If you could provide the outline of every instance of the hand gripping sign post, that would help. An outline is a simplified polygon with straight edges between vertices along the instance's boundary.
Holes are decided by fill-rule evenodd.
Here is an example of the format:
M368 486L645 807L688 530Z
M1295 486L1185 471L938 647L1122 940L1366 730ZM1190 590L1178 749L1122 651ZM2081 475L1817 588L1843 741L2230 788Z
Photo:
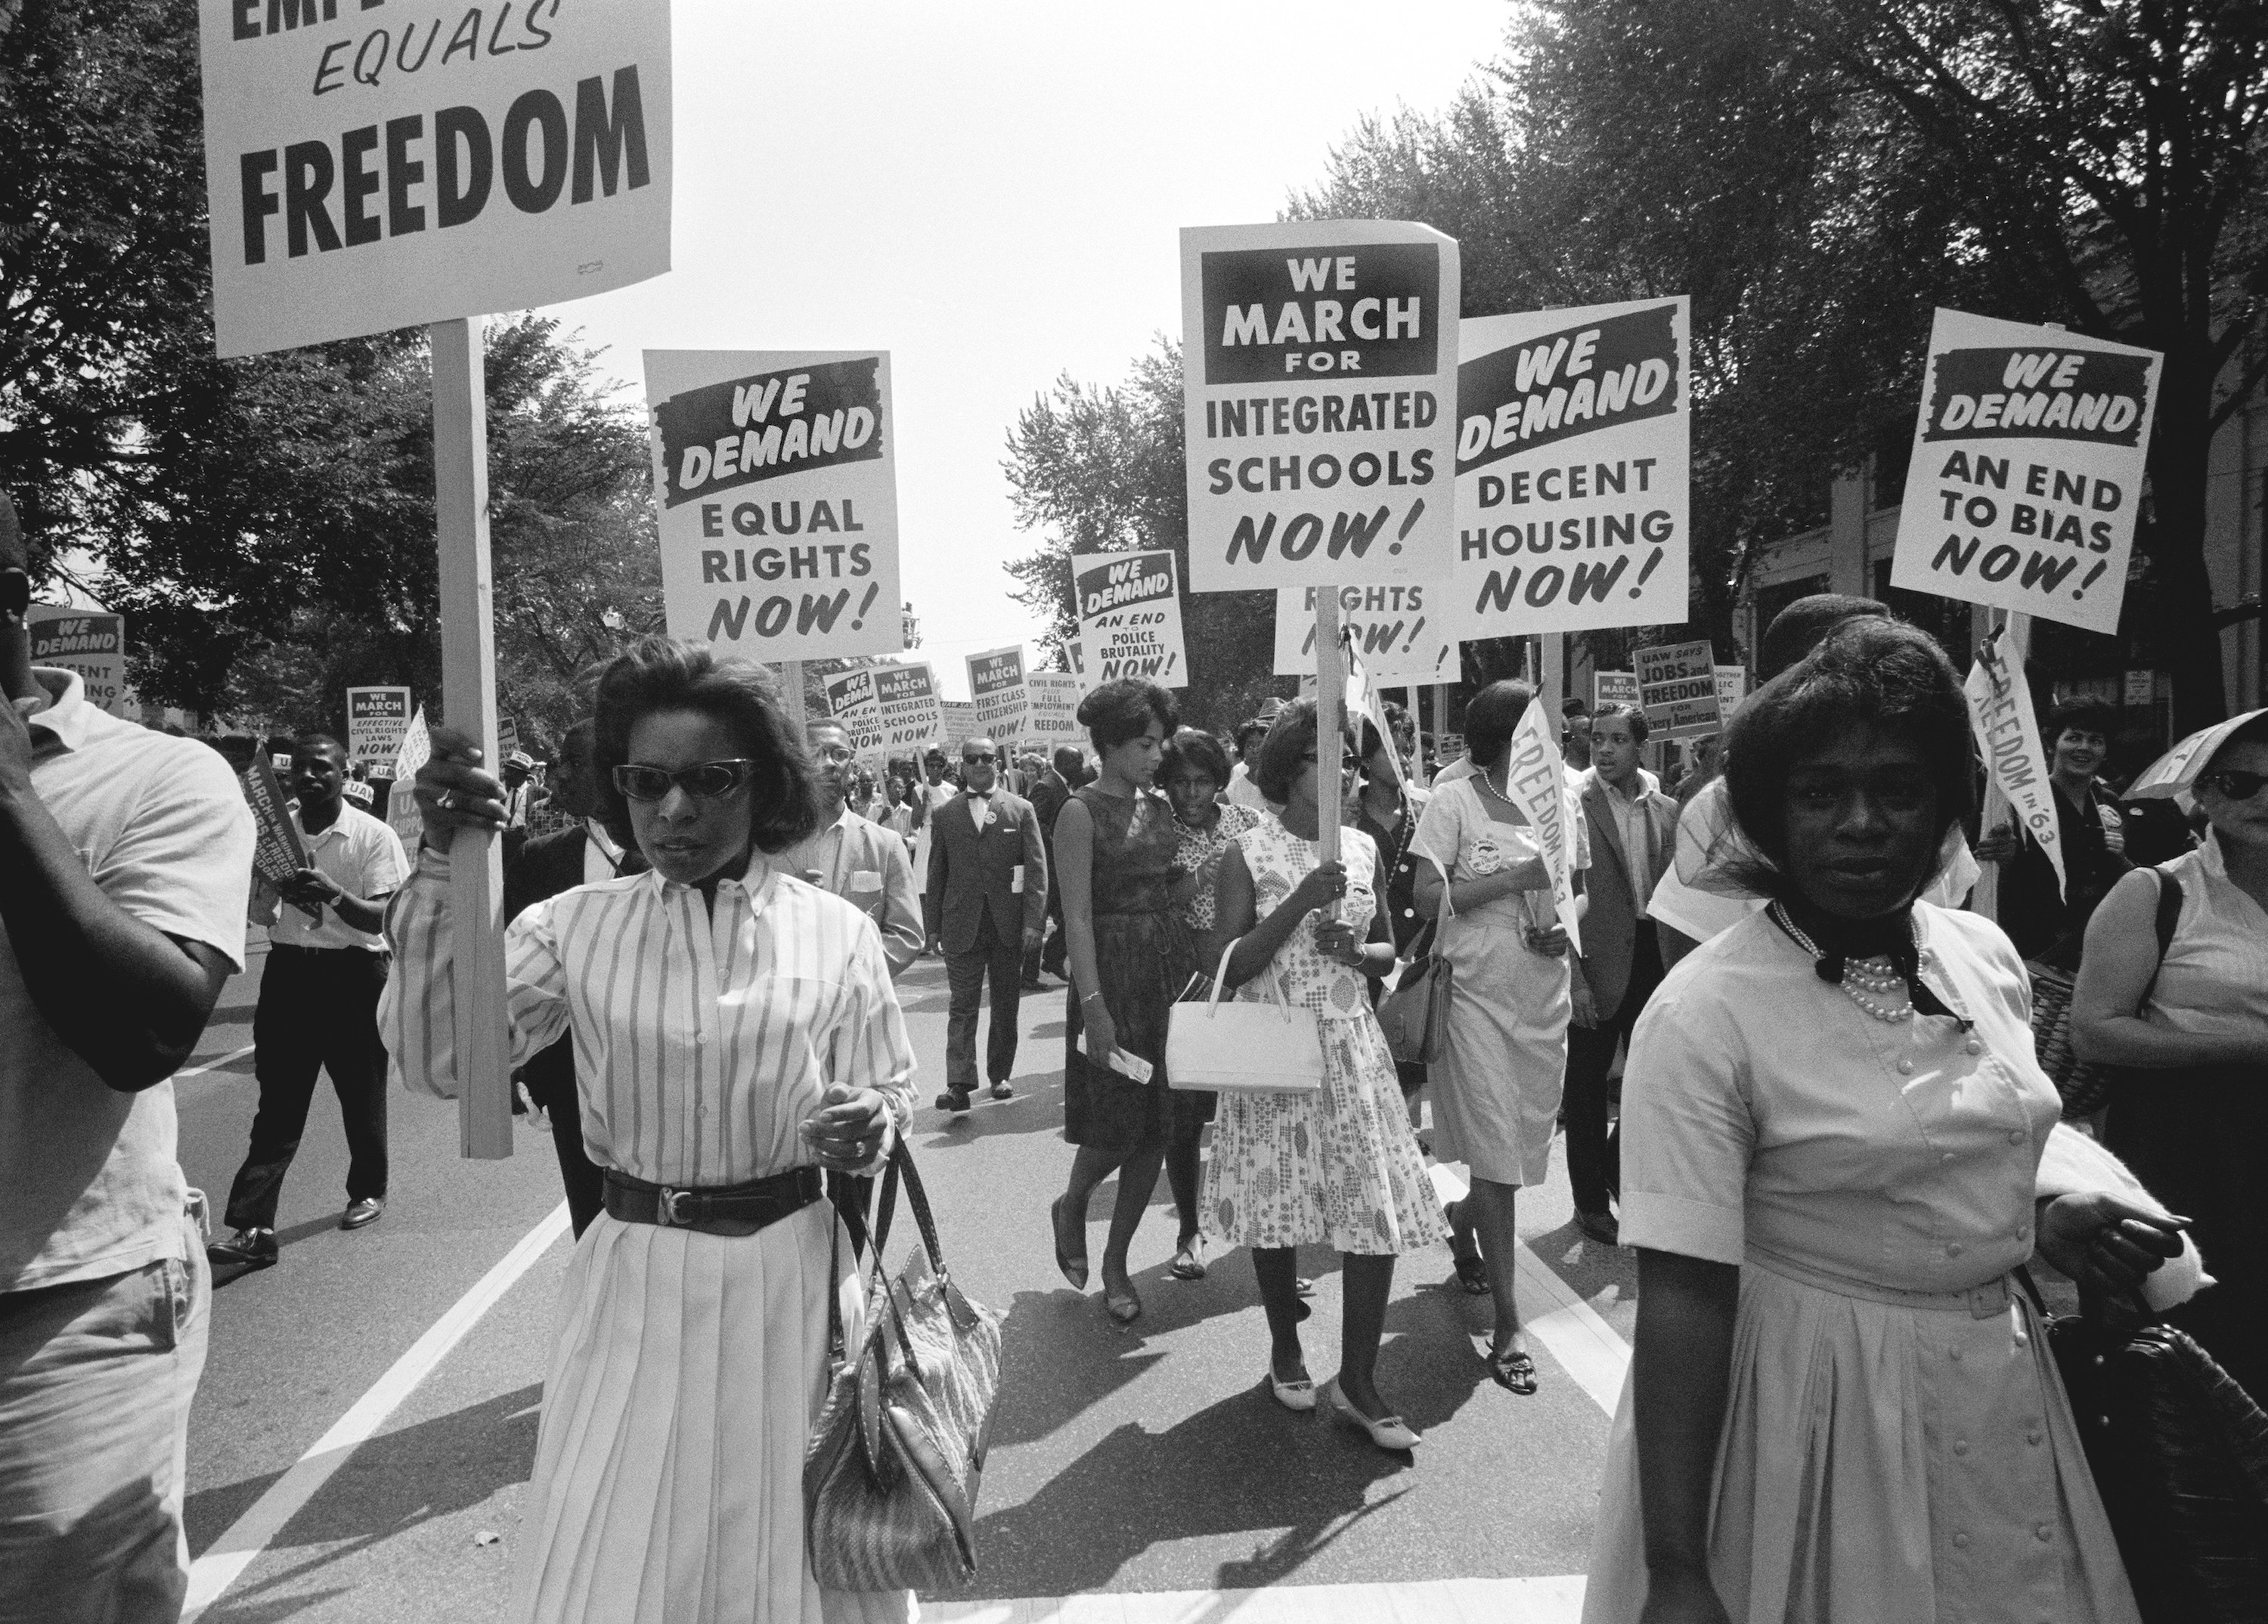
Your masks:
M348 749L350 761L362 764L374 776L391 776L411 720L411 690L399 686L349 687L348 690Z
M1071 561L1079 619L1082 672L1094 685L1128 676L1145 677L1170 689L1188 686L1188 669L1174 554L1168 550L1076 555Z
M626 0L576 7L538 0L519 14L468 7L438 17L302 0L200 0L201 54L217 352L225 358L423 324L431 325L445 705L450 722L478 741L490 769L497 763L482 354L469 316L556 303L630 284L668 269L671 196L671 74L668 0ZM479 1158L511 1155L511 1092L506 1069L500 850L493 836L467 830L452 842L451 886L457 947L453 979L463 1154Z
M1397 221L1344 220L1186 229L1182 233L1186 466L1191 588L1199 591L1428 582L1447 579L1454 530L1448 482L1454 450L1460 270L1456 241L1425 225ZM1314 642L1319 692L1328 718L1339 714L1339 599L1335 590L1316 594ZM1324 782L1335 785L1341 734L1328 721L1318 732ZM1321 843L1327 860L1337 857L1336 820L1322 819Z
M1927 372L1900 517L1892 576L1894 586L2110 633L2116 631L2125 585L2162 357L2157 354L2064 331L1940 309L1932 326Z

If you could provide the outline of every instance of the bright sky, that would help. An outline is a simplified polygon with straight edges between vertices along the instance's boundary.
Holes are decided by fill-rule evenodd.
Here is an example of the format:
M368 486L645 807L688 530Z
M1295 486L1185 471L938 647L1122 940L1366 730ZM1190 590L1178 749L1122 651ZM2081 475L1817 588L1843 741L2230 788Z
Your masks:
M1138 5L774 4L740 0L674 0L675 269L641 285L557 308L640 399L643 349L889 349L902 434L898 475L904 587L945 688L966 697L964 655L1037 636L1002 565L1039 544L1015 526L1000 465L1015 416L1064 371L1086 383L1116 382L1157 335L1179 329L1178 228L1274 219L1292 191L1321 179L1329 151L1365 113L1440 109L1497 49L1512 9L1502 0L1215 0Z

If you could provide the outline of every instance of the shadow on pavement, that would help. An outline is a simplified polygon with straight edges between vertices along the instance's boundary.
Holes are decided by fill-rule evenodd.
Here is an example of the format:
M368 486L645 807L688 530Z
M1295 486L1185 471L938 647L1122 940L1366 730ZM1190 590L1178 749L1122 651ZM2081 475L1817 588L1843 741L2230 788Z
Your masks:
M1016 1096L1008 1101L994 1101L981 1088L973 1097L972 1108L965 1113L951 1113L934 1108L935 1090L917 1092L914 1131L932 1135L915 1147L919 1150L944 1148L995 1136L1040 1134L1060 1136L1063 1124L1063 1071L1058 1069L1012 1078Z

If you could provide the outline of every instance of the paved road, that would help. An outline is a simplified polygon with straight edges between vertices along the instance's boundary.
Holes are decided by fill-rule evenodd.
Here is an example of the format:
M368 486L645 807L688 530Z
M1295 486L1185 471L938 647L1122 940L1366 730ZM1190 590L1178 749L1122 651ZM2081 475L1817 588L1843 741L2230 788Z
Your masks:
M1440 1620L1523 1597L1519 1616L1567 1618L1572 1588L1547 1582L1584 1569L1619 1347L1634 1317L1632 1260L1576 1236L1561 1175L1523 1205L1522 1234L1550 1274L1525 1298L1531 1316L1559 1303L1538 1347L1543 1391L1523 1400L1489 1384L1479 1357L1491 1310L1454 1290L1445 1246L1408 1258L1397 1276L1380 1383L1428 1438L1413 1459L1376 1452L1355 1434L1281 1412L1260 1385L1267 1338L1248 1260L1230 1254L1199 1284L1166 1277L1174 1226L1163 1182L1133 1259L1148 1313L1128 1329L1064 1286L1053 1266L1044 1213L1072 1154L1060 1140L1063 993L1027 996L1017 1098L954 1120L924 1107L913 1133L949 1255L968 1290L1007 1315L1002 1401L983 1489L978 1599L1118 1592L1205 1603L1171 1616L1219 1615L1221 1592L1298 1585L1304 1613L1364 1616L1373 1584L1398 1586ZM207 1554L358 1400L560 1202L549 1140L525 1126L509 1162L460 1161L454 1106L399 1094L392 1097L393 1195L384 1221L355 1235L337 1231L346 1159L335 1102L324 1092L283 1200L279 1266L219 1285L210 1360L191 1427L188 1527L193 1553ZM569 1249L552 1244L357 1448L326 1452L327 1480L273 1534L204 1616L217 1624L479 1619L501 1606L534 1441L553 1300ZM242 1151L256 1096L247 1055L258 961L229 991L193 1067L225 1063L178 1084L184 1167L217 1201ZM901 985L928 1097L941 1074L946 994L935 960L917 965ZM1339 1303L1336 1259L1319 1251L1303 1262L1319 1282L1307 1350L1319 1377L1335 1368ZM1027 1617L1030 1609L932 1607L928 1617ZM1116 1188L1096 1194L1092 1254Z

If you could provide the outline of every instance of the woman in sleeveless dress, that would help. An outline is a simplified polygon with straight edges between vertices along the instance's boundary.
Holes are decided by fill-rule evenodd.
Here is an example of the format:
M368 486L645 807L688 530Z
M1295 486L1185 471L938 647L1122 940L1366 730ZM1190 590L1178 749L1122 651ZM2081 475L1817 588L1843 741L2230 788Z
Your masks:
M1320 860L1321 807L1338 808L1337 786L1319 794L1314 705L1304 701L1278 713L1254 772L1262 792L1282 807L1236 838L1221 867L1217 908L1220 940L1238 939L1226 973L1242 1002L1282 999L1320 1021L1325 1077L1316 1092L1232 1093L1221 1096L1204 1201L1225 1244L1250 1246L1271 1334L1269 1384L1278 1400L1296 1412L1323 1406L1385 1450L1408 1450L1421 1441L1377 1391L1374 1367L1397 1255L1442 1238L1447 1229L1406 1116L1391 1054L1372 1010L1368 981L1387 973L1395 962L1377 850L1365 833L1340 830L1344 862ZM1296 1247L1327 1244L1342 1253L1344 1299L1339 1373L1318 1392L1305 1367L1297 1326L1307 1312L1298 1297Z
M1049 1209L1057 1261L1068 1282L1083 1291L1087 1279L1085 1229L1088 1202L1095 1187L1116 1171L1119 1187L1101 1263L1107 1310L1122 1324L1139 1318L1143 1307L1129 1275L1127 1256L1170 1145L1185 1141L1193 1150L1210 1096L1177 1095L1167 1089L1165 1055L1168 1011L1197 965L1189 934L1172 901L1179 832L1170 805L1151 786L1178 716L1169 692L1153 683L1130 677L1107 683L1083 699L1077 712L1101 759L1099 778L1064 803L1055 830L1055 850L1071 982L1066 1022L1065 1137L1079 1148L1065 1192Z

